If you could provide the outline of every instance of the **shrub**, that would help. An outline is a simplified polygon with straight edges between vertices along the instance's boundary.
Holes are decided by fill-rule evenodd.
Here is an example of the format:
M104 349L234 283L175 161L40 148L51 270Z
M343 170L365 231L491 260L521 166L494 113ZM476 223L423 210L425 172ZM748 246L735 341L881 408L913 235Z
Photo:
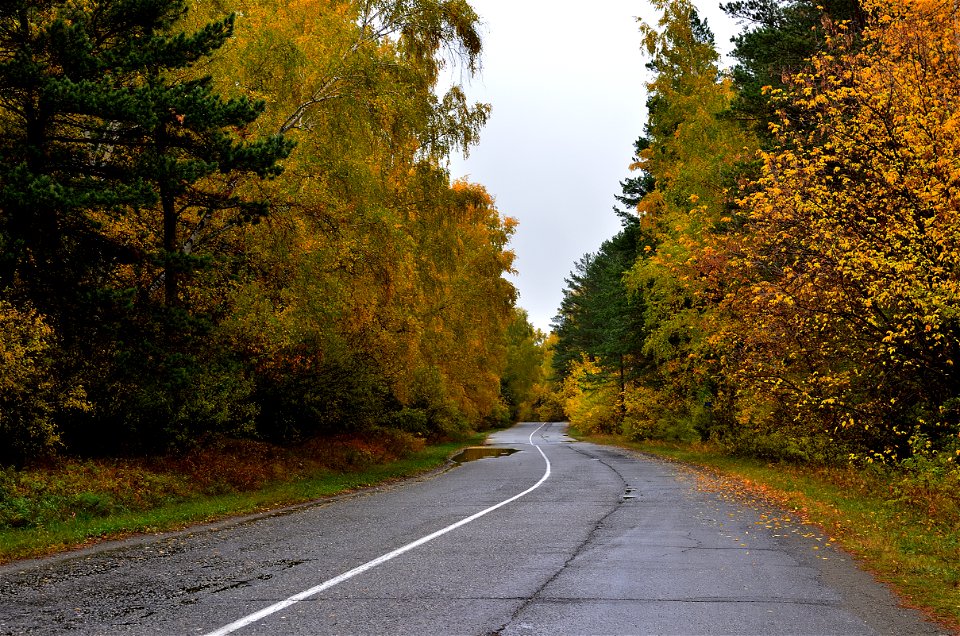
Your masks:
M571 370L563 384L563 409L572 425L587 433L611 433L617 430L619 421L618 402L618 386L610 382L601 374L599 365L585 356L582 360L571 365Z
M419 436L427 437L430 433L428 418L428 413L423 409L417 408L403 407L401 410L390 414L385 418L385 423L387 427L406 432Z
M60 381L53 361L56 349L56 338L53 330L39 313L32 309L18 309L8 302L0 299L0 436L6 441L0 449L0 463L21 464L30 459L53 453L60 446L60 436L55 419L58 412L71 409L87 410L91 407L86 401L82 387L66 385Z

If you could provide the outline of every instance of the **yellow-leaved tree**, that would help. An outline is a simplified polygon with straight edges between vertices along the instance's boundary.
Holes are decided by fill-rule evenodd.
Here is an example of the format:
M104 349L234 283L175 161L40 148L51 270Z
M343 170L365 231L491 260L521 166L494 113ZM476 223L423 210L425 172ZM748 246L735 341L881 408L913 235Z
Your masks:
M500 416L499 380L505 364L505 334L516 292L500 275L511 268L512 256L506 246L514 224L500 215L482 186L452 182L444 166L450 154L473 144L490 108L483 104L469 104L459 86L437 95L438 78L443 67L456 63L469 74L477 68L481 47L476 13L464 0L240 0L236 39L219 60L223 89L264 99L268 106L262 122L298 141L280 179L257 187L265 190L274 204L270 218L232 238L241 268L218 273L212 289L223 289L235 311L223 326L222 337L256 362L257 399L272 438L296 438L315 433L353 431L381 423L428 435L446 435ZM215 13L219 3L207 1L200 6Z
M646 377L638 379L636 394L626 396L628 433L638 436L708 437L730 417L734 396L721 367L725 339L716 335L726 329L730 321L717 303L716 272L725 258L719 237L732 231L731 209L735 195L734 175L739 165L751 160L758 145L754 136L735 121L724 116L736 95L729 78L721 73L712 32L689 0L656 0L661 16L656 25L640 23L650 70L655 74L648 84L648 122L634 169L646 173L650 184L637 206L643 230L650 242L625 277L629 288L645 300L647 328L643 352L654 364Z
M952 0L865 1L871 21L859 39L849 35L845 24L834 24L827 52L813 58L810 72L795 75L787 91L776 96L785 107L775 127L780 146L766 154L758 191L742 202L749 211L748 231L734 253L729 279L742 282L727 296L727 306L740 317L742 343L735 366L740 380L770 422L796 436L815 435L869 457L905 457L915 452L955 454L960 427L960 168L960 54L956 6Z

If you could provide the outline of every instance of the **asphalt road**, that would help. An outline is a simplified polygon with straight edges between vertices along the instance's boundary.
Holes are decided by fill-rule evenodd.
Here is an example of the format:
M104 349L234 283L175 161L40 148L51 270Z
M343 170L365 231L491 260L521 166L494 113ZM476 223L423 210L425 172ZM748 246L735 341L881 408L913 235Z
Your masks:
M276 513L110 544L47 559L0 567L0 634L490 634L939 634L914 611L899 608L891 594L809 528L766 522L774 514L697 487L696 476L671 464L568 439L561 424L523 424L493 436L489 443L520 449L512 455L469 462L430 477Z

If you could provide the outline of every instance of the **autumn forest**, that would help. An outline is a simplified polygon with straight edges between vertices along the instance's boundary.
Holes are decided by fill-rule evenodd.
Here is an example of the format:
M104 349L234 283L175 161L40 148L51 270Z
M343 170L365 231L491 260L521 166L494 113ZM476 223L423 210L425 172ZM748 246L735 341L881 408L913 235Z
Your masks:
M640 23L650 73L647 128L636 142L634 172L618 197L623 231L575 265L548 346L556 391L547 405L585 430L620 431L629 437L714 441L729 452L771 460L824 464L885 464L956 480L960 449L960 241L958 185L960 146L960 14L948 0L793 2L754 0L726 3L723 8L747 27L735 40L735 68L723 72L710 29L688 1L658 0L659 19Z
M448 161L477 143L492 105L471 103L461 86L439 89L445 68L469 77L480 69L483 47L479 16L464 0L13 0L0 5L0 436L0 465L17 466L56 456L101 457L179 453L224 439L250 439L282 446L358 433L394 440L445 440L523 419L568 420L579 430L646 439L710 442L730 453L799 463L880 464L960 479L960 47L960 16L954 0L741 0L722 5L740 24L730 69L722 68L714 35L689 0L650 0L656 13L639 21L637 41L646 53L647 123L614 201L623 230L574 265L550 335L532 328L506 275L514 268L509 242L516 224L480 184L451 180Z
M509 420L511 406L500 397L508 327L523 316L514 308L515 291L501 275L512 267L507 244L513 228L480 185L451 182L444 167L448 154L469 148L487 117L488 106L468 104L459 88L435 95L439 68L451 62L474 71L481 51L476 15L465 1L266 2L22 1L0 8L0 233L1 427L3 461L17 463L48 452L91 454L154 453L187 448L216 436L249 437L281 443L374 428L438 437Z

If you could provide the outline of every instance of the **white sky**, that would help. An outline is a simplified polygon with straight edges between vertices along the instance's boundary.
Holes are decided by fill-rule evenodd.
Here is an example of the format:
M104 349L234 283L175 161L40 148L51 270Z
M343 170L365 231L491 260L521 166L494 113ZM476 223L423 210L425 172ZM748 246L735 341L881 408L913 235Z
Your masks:
M620 230L620 223L612 209L621 190L619 182L628 176L634 140L642 133L646 115L644 83L648 80L636 19L638 15L653 23L658 17L644 0L598 0L592 3L559 2L555 0L470 0L486 27L482 74L465 87L469 99L493 104L492 116L468 159L455 158L451 165L452 176L483 184L494 198L501 214L519 219L519 227L512 242L518 273L512 280L520 291L520 305L528 311L532 324L546 332L560 304L566 277L583 254L596 251L602 242ZM702 16L707 18L721 52L730 51L729 38L740 29L719 9L719 0L693 0Z

